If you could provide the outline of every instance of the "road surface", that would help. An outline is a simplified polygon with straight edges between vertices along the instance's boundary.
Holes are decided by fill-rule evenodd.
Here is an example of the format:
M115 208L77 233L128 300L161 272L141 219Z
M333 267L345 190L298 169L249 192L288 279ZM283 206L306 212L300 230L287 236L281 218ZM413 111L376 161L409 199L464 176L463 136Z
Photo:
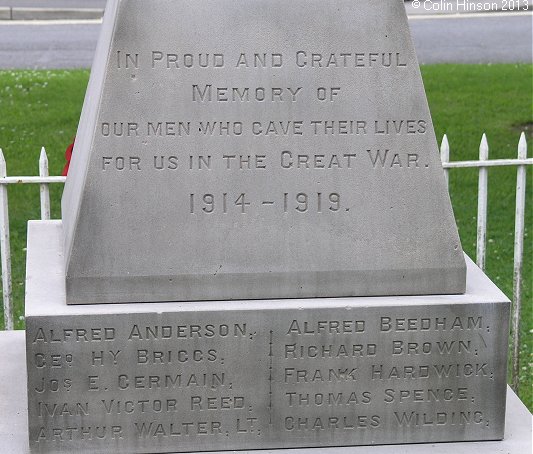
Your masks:
M488 13L484 14L453 16L411 17L410 22L414 41L420 63L499 63L532 62L532 13L511 14L507 13ZM13 68L45 69L62 68L90 68L100 28L100 23L67 22L53 23L49 21L17 23L13 21L2 21L0 25L0 69Z

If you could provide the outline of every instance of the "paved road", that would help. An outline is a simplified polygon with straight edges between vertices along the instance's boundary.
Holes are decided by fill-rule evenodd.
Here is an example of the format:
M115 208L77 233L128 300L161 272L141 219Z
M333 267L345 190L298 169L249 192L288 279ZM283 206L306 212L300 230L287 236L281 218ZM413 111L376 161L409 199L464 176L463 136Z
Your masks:
M493 0L480 2L469 0L465 3L454 0L422 0L416 1L408 0L405 4L408 14L445 14L456 13L460 14L465 13L484 11L488 8L490 10L520 10L533 7L533 0ZM104 8L107 0L0 0L0 7L65 8Z
M91 24L61 25L48 23L27 25L7 24L0 23L0 68L4 69L9 68L45 69L62 68L89 68L91 65L100 28L100 24Z
M449 16L430 19L411 19L410 23L417 53L420 63L509 63L522 62L529 63L533 62L532 51L533 46L532 42L533 16L529 13L523 13L519 15L509 15L494 13L489 13L470 17L449 18Z
M106 0L0 0L0 7L4 6L11 7L21 7L44 8L104 8L106 4Z
M525 62L532 62L532 14L524 13L517 15L501 15L497 13L486 14L459 18L411 18L410 23L420 63L437 63L446 62L469 63ZM0 68L47 68L69 68L90 67L100 27L100 24L55 24L47 22L27 24L20 24L12 23L0 23Z

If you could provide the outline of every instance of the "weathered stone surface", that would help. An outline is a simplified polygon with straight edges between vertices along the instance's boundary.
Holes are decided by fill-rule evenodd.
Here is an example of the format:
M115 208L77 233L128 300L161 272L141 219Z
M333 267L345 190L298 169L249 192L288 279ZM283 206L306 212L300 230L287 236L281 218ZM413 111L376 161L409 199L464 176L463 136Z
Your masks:
M468 264L467 292L463 295L343 298L180 303L124 304L66 306L60 221L43 221L29 223L26 312L30 447L36 452L97 452L130 453L357 445L502 439L504 426L509 301L470 260Z
M470 454L479 450L486 454L499 454L503 453L518 454L531 452L531 413L508 386L505 414L505 438L499 441L440 443L432 444L389 445L353 447L282 449L275 450L277 454L396 454L400 451L405 454L448 454L452 452L456 454ZM0 445L6 453L29 454L26 386L25 341L25 333L21 331L0 332L0 362L3 366L0 370ZM272 454L271 450L254 450L252 451L239 451L243 454Z
M260 2L225 0L170 1L110 0L91 76L63 200L67 303L166 301L462 293L465 285L465 265L439 160L434 131L402 1L338 0L264 0Z

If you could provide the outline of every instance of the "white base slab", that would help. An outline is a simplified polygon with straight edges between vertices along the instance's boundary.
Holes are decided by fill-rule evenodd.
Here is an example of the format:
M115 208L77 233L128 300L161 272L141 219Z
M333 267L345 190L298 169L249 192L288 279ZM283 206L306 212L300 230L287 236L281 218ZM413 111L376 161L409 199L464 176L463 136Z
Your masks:
M507 397L505 440L490 442L446 443L406 445L371 446L355 447L273 450L238 451L242 454L300 454L304 453L313 454L446 454L470 454L476 452L487 454L522 454L532 452L532 415L509 387ZM0 332L0 452L7 454L29 454L27 412L25 342L23 330L12 332Z

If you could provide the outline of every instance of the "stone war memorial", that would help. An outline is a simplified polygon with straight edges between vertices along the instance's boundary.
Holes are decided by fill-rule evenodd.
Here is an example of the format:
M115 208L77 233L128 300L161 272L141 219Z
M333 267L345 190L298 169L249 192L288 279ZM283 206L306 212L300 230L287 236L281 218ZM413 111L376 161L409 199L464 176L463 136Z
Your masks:
M438 154L434 130L404 8L401 0L158 0L109 0L88 86L63 199L61 221L30 221L28 232L26 307L29 443L34 453L162 453L287 448L307 448L493 440L504 438L509 301L462 250Z

